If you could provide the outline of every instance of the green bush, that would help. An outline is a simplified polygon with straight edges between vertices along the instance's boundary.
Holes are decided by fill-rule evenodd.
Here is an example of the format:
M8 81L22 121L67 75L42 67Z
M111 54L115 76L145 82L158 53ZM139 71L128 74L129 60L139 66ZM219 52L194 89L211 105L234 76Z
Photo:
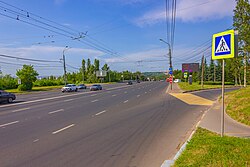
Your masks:
M18 88L19 91L23 91L32 90L33 84L34 83L26 83L19 85Z
M206 81L205 80L204 85L220 85L223 83L221 82L216 82L210 81ZM228 85L234 85L234 83L232 82L226 82L223 84ZM198 83L199 84L201 84L200 80Z

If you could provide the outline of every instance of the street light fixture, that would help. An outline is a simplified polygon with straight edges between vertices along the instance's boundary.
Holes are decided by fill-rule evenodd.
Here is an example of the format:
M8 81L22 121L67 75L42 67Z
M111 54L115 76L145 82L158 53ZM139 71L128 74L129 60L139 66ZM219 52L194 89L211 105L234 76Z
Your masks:
M169 43L162 39L159 39L160 41L168 45L169 49L169 56L170 66L171 71L172 69L172 62L171 51L171 47ZM171 91L172 89L173 86L172 85L173 81L171 83ZM172 79L173 80L173 77L171 73L170 76Z
M65 54L64 54L66 50L70 49L70 47L66 46L65 47L63 51L63 59L64 73L64 78L65 86L67 84L67 80L66 71L66 65L65 58Z

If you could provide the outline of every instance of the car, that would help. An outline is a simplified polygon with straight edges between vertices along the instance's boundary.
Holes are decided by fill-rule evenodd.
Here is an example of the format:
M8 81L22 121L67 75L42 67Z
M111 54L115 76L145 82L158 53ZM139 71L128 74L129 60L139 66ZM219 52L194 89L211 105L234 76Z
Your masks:
M5 102L12 103L16 98L15 94L11 93L1 90L0 91L0 102Z
M74 84L68 84L61 89L61 90L63 93L66 92L73 92L73 91L77 92L78 91L78 87Z
M102 86L99 84L95 84L90 87L90 91L102 90Z
M128 81L127 84L128 85L132 85L134 83L132 81Z
M175 79L174 82L175 83L181 82L181 79Z
M78 87L78 89L86 89L88 87L84 84L79 84Z
M137 80L137 83L140 83L140 80Z

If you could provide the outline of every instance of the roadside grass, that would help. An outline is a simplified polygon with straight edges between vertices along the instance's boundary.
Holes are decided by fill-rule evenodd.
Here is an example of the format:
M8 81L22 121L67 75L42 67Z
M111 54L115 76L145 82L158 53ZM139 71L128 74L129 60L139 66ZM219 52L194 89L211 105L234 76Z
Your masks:
M226 93L225 103L227 106L226 111L228 115L239 122L250 126L250 87L245 87L247 88L243 88L230 92ZM250 167L250 164L249 165Z
M199 90L208 89L221 88L221 85L204 85L204 88L202 88L200 84L197 82L193 82L192 85L190 85L186 82L179 82L178 84L180 88L184 91ZM224 87L232 87L232 85L227 85Z
M11 93L18 93L22 94L34 92L43 91L47 91L55 89L59 89L63 86L62 85L60 86L47 86L37 87L33 87L31 91L20 91L17 89L8 89L7 91Z
M202 128L198 128L191 140L187 145L186 149L183 152L179 158L178 158L173 166L175 167L180 166L217 166L228 166L233 167L246 166L244 167L250 166L250 138L243 138L229 137L227 136L221 137L217 134Z

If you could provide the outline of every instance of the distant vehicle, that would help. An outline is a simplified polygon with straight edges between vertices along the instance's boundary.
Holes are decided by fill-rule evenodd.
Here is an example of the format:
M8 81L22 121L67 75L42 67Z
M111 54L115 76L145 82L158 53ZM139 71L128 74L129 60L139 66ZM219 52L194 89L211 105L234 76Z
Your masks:
M87 86L83 84L79 84L78 87L78 89L86 89L87 87Z
M181 82L181 79L175 79L174 82L175 83Z
M140 80L137 80L137 83L140 83Z
M0 90L0 102L6 102L10 103L14 101L13 100L17 99L16 98L15 94L6 92L7 91Z
M90 91L102 90L102 86L98 84L95 84L90 87Z
M61 90L63 93L66 92L73 92L73 91L77 92L78 91L78 87L74 84L68 84L61 89Z
M134 83L132 81L128 81L127 84L128 85L132 85Z

